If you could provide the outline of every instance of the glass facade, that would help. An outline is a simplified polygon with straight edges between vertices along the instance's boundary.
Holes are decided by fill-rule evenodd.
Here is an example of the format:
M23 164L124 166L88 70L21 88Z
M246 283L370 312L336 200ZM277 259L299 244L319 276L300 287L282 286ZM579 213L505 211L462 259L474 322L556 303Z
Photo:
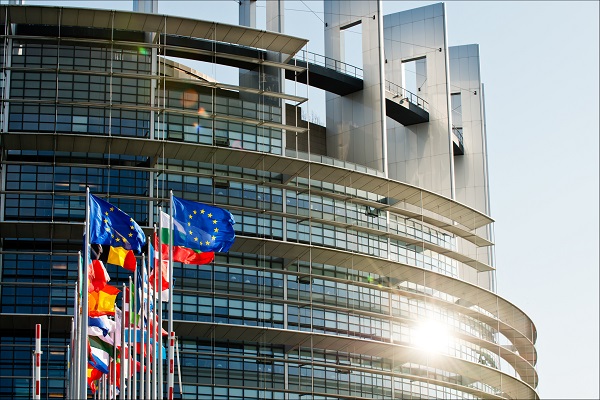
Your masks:
M67 350L82 225L85 215L85 187L106 198L146 228L159 220L157 206L168 207L168 190L176 196L228 208L236 219L236 235L247 243L215 258L213 264L196 267L175 264L174 317L177 326L227 326L232 337L217 337L213 334L180 337L182 398L245 399L303 399L375 398L388 399L518 397L513 394L535 395L535 331L525 314L489 291L467 281L465 271L479 273L476 260L461 251L472 246L471 232L448 229L447 217L392 205L380 194L324 176L286 175L262 162L245 162L245 157L276 156L278 160L286 160L284 105L264 100L264 94L250 101L238 91L167 75L169 47L147 43L143 32L80 26L48 26L15 22L5 26L2 50L2 134L9 144L12 137L21 137L23 146L2 146L2 229L0 305L1 330L0 398L31 398L31 331L25 322L41 320L46 331L42 346L42 398L65 396ZM167 143L186 154L185 149L221 155L209 163L165 151ZM433 322L443 337L423 342L425 322ZM113 285L127 281L128 271L108 268ZM365 167L340 161L340 173L367 172ZM274 248L284 244L303 251L292 256ZM312 162L295 153L292 158L310 171ZM141 151L144 143L159 143L156 152ZM277 340L267 341L265 332L277 332ZM57 139L48 145L36 136ZM432 347L440 359L430 361ZM481 371L493 371L483 379Z

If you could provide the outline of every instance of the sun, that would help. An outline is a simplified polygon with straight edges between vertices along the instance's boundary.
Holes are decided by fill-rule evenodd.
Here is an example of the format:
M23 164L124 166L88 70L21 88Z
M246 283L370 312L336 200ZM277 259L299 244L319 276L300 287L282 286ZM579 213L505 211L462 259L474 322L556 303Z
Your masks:
M436 321L430 320L426 320L419 323L413 330L411 337L411 342L417 347L429 353L443 353L447 352L450 336L446 326Z

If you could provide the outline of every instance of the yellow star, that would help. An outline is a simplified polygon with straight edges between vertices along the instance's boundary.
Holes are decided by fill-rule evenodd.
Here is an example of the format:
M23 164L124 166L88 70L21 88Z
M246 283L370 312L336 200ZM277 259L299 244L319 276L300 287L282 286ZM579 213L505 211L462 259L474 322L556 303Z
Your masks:
M128 236L131 237L134 235L131 233L129 233Z
M208 241L205 242L207 246L208 245L211 243Z
M115 240L117 242L121 241L119 240L121 239L117 237Z
M123 238L123 242L126 243L128 243L126 238Z
M194 241L196 241L197 243L198 239L197 236L196 238L195 236Z
M104 219L104 223L108 224L108 219Z
M114 207L111 207L110 210L112 213L114 211Z
M130 229L133 230L134 228L133 224L132 226L131 224Z
M106 227L105 230L108 232L110 232L111 228L110 230L110 227Z
M105 213L105 215L107 215L108 217L109 214L107 210Z
M190 219L194 218L193 217L190 213L189 218Z
M194 233L190 230L189 233L191 235Z
M220 230L218 228L214 228L214 232L218 232Z
M214 236L212 236L212 240L215 241L216 239L216 237Z
M134 222L133 218L130 218L130 222Z
M197 211L195 210L193 210L193 214L197 214Z
M188 222L188 226L191 226L191 224L192 223Z
M205 211L203 208L200 212L202 213L200 214L204 214L205 212Z
M217 220L213 220L213 224L217 224L218 221Z
M210 218L212 218L212 213L209 213L207 216Z

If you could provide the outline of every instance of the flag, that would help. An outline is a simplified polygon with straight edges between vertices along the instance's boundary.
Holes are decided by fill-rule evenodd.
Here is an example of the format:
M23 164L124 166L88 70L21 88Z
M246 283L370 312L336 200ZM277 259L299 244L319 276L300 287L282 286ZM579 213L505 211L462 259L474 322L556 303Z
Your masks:
M89 296L88 302L89 316L94 317L105 315L114 315L115 311L115 301L117 296L120 291L117 288L110 285L106 285L103 289L97 292L91 292L87 295Z
M106 337L114 330L114 326L115 322L109 319L106 315L104 315L97 317L88 317L88 334L92 336L101 336Z
M173 245L208 252L212 251L217 252L227 252L233 243L235 238L235 232L233 228L235 222L231 213L224 209L182 199L172 196L173 211L173 224L174 228L173 237Z
M91 244L92 252L92 258L96 258L104 263L121 267L126 269L129 271L134 272L136 267L136 259L133 250L128 250L122 247L115 247L108 245Z
M116 305L115 308L115 312L114 327L111 333L114 341L114 345L118 347L116 348L121 348L122 336L121 327L122 329L123 314L124 314Z
M91 336L88 337L91 355L90 360L90 364L92 364L94 368L105 374L109 373L110 357L113 353L113 346L110 345L96 337Z
M127 250L133 250L140 253L143 245L145 244L145 236L142 230L136 222L128 215L113 205L91 194L90 195L90 243L96 244L107 245L114 247L121 247Z
M96 386L95 381L96 381L101 377L103 373L97 369L89 365L88 364L87 375L87 382L89 386L92 391L94 394L96 390Z
M110 277L105 268L103 264L100 260L93 260L88 269L88 292L97 292L103 289L106 285L109 280L110 282Z
M155 267L150 276L150 282L155 283L155 277L156 267L159 263L160 257L159 248L162 252L162 264L159 269L160 273L159 277L162 281L162 290L160 298L163 302L169 302L169 286L170 288L168 253L168 245L161 243L159 247L158 236L155 232L153 239L155 251L154 252L154 265ZM156 291L160 290L160 282L158 281ZM169 218L167 214L161 212L161 219L163 215ZM165 231L165 236L168 236L168 227ZM162 224L165 226L163 220ZM173 261L179 261L178 259Z
M173 245L173 261L181 262L185 264L203 265L212 262L214 259L214 252L210 251L206 251L194 250L194 249L181 246L177 246ZM162 258L164 260L168 260L170 237L169 233L170 225L170 216L167 214L161 211L161 230L160 234ZM155 245L158 249L158 245L155 238ZM163 282L163 284L163 290L165 287Z
M151 356L153 351L157 355L159 351L158 349L154 347L155 340L149 332L149 330L143 329L137 329L133 330L127 330L125 338L125 342L132 343L135 337L136 345L136 353L141 355L146 356L147 349L146 342L149 334L151 335L150 339L151 349ZM163 344L161 339L155 341L160 345L161 349L162 358L165 359L166 357L166 349ZM163 335L166 335L166 331L163 330Z
M146 314L146 303L148 300L148 276L145 262L142 262L141 268L137 268L136 275L137 283L137 294L136 292L137 300L137 314L145 316Z

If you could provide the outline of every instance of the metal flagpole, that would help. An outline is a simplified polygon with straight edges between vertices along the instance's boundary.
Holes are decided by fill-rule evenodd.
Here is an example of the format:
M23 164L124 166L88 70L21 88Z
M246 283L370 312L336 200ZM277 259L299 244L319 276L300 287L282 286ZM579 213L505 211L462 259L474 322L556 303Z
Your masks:
M163 369L162 346L163 305L162 303L163 281L163 273L162 242L162 238L161 236L163 227L162 224L162 207L159 207L159 232L156 245L157 245L159 270L158 270L160 274L158 286L159 286L158 303L158 333L160 348L159 346L160 355L158 362L158 373L159 377L158 384L158 399L163 399Z
M113 343L114 341L112 362L110 370L111 371L110 378L110 392L109 397L112 399L117 399L116 392L117 384L116 386L117 381L116 376L117 352L117 345L116 341L117 335L116 329L113 334ZM117 317L115 312L115 314L115 320Z
M71 326L70 341L67 347L67 374L66 389L67 399L73 399L71 389L72 391L73 373L72 351L74 339L74 332L75 328L74 323L74 318L71 318Z
M151 294L149 274L150 256L150 248L149 244L151 239L147 238L148 246L148 263L146 267L147 269L147 277L148 281L145 285L146 297L147 301L146 302L146 335L145 339L146 345L146 364L145 391L147 399L152 399L151 394L151 368L152 366L151 357L151 300L152 302Z
M169 295L168 318L169 345L168 354L168 363L169 367L168 374L168 400L173 400L174 376L174 342L173 319L173 294L174 290L173 267L173 228L173 192L171 189L170 194L170 205L169 238L169 272L170 286Z
M34 361L35 359L34 368L34 394L33 399L40 399L41 383L41 353L42 355L41 347L41 324L36 324L35 331L35 348Z
M127 310L127 317L124 323L126 327L126 333L127 341L125 349L125 354L127 365L127 389L126 398L131 400L132 396L132 384L133 380L132 363L131 344L132 340L131 327L132 306L131 301L131 277L129 277L128 282L129 296L127 296L126 304Z
M72 399L78 399L80 395L80 387L82 383L82 379L80 375L81 370L80 366L81 360L80 344L82 339L81 336L81 300L79 295L82 282L82 255L80 250L78 253L78 280L76 285L75 302L75 313L74 313L76 321L75 325L76 329L76 333L74 345L72 351L74 360L73 375L74 378L73 385ZM87 388L87 370L86 368L85 384Z
M180 367L179 348L179 344L177 336L175 339L176 345L175 349L176 351L177 361L178 375L178 379L180 387L180 392L181 396L183 394L182 389L181 371Z
M132 377L133 381L131 387L130 399L137 399L137 372L136 339L137 333L135 328L135 324L137 308L137 297L136 284L134 279L133 292L133 305L130 305L131 311L129 325L129 333L131 341L131 350L130 354L132 361L131 366L132 364L133 372ZM137 270L138 266L136 266L136 276L137 274ZM130 290L131 288L131 277L130 279ZM133 322L131 322L133 317Z
M71 399L71 390L72 382L72 368L71 355L71 351L72 345L71 347L72 339L69 344L67 346L67 372L66 391L66 395L67 399ZM71 331L73 331L73 318L72 320L71 327Z
M142 289L141 287L142 294L140 297L140 321L138 329L140 333L140 365L139 388L139 399L145 399L145 387L144 385L145 365L144 348L145 350L144 329L144 318L143 314L145 309L144 298L145 289L144 288L145 284L144 280L145 268L145 254L142 255L142 269L143 267L142 276ZM140 288L137 289L139 292Z
M78 357L79 329L79 317L78 319L79 309L78 292L79 282L77 281L75 285L74 296L74 313L72 325L73 327L73 335L71 343L71 364L70 369L69 398L72 399L77 399L79 394L78 383L78 374L79 372ZM82 255L79 252L78 257L79 256L78 265Z
M90 236L90 194L89 187L86 187L86 212L85 235L84 241L85 243L83 266L82 283L81 291L82 295L81 314L81 319L80 323L81 327L80 346L80 367L79 378L80 392L78 398L83 399L87 398L87 355L88 321L88 268L89 252L90 248L89 244Z
M157 357L157 350L160 351L160 344L158 339L157 330L158 329L157 322L157 309L159 300L156 295L157 293L157 288L159 265L157 265L155 254L151 254L152 259L154 267L153 290L152 288L154 305L152 315L153 328L152 332L154 344L153 351L154 363L153 361L152 380L152 398L157 400L157 367L159 363L159 359ZM154 224L154 234L152 242L156 236L156 224Z
M122 285L122 291L123 295L122 300L121 325L121 341L120 364L120 375L119 400L125 400L125 381L126 359L125 355L127 346L125 340L125 316L129 315L127 311L126 292L126 287L124 283Z

